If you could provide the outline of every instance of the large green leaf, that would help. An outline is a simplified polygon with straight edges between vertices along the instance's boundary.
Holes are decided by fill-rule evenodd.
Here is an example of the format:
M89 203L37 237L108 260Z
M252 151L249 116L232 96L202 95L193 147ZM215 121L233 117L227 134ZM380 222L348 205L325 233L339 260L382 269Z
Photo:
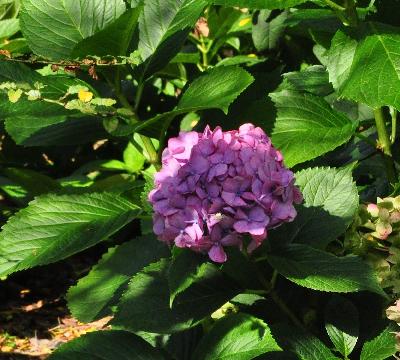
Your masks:
M193 81L186 90L175 109L169 112L158 115L154 118L150 119L135 127L135 131L145 128L153 124L157 124L166 118L172 118L180 114L207 109L217 108L223 110L226 114L230 105L255 79L250 74L242 68L234 66L216 67Z
M356 185L353 180L350 169L338 169L326 167L317 167L303 170L296 173L296 183L301 189L306 206L311 207L322 207L332 215L340 217L347 221L351 221L358 207L358 195Z
M213 0L213 3L217 5L228 6L236 6L245 8L258 9L282 9L292 7L306 2L310 0Z
M0 39L5 39L12 36L20 30L19 24L19 20L17 19L6 19L0 21Z
M385 330L376 337L370 341L366 342L363 347L361 353L360 360L384 360L392 357L396 352L396 338L394 332L398 330L398 326L389 325Z
M68 306L73 316L83 322L91 322L107 315L111 314L111 306L115 304L129 280L136 273L149 264L169 255L169 251L166 245L155 239L153 235L147 235L130 241L108 251L94 268L74 286L70 288L67 294Z
M212 264L203 262L204 259L198 254L190 250L183 250L172 259L170 268L168 274L168 279L170 291L170 303L172 304L176 296L191 286L196 281L200 279L204 273L207 273L207 268Z
M304 198L304 203L297 207L298 214L294 221L283 225L277 230L270 233L272 239L275 243L290 242L302 243L323 249L332 241L345 232L348 225L353 219L353 217L358 208L359 199L356 184L354 183L350 169L338 169L326 167L317 167L303 170L296 173L296 184L299 186Z
M348 36L346 33L341 30L339 30L334 36L331 41L331 45L328 51L324 55L326 58L327 63L326 64L329 74L329 79L336 90L340 89L347 79L350 72L351 67L354 56L357 46L357 41Z
M91 36L103 29L124 13L126 7L123 0L100 0L80 1L52 0L50 4L48 0L22 0L23 8L20 14L21 28L24 35L28 42L28 44L35 54L48 58L56 60L63 59L70 57L72 50L81 40Z
M140 32L138 49L144 63L140 68L142 76L146 77L161 69L178 53L188 33L193 27L208 2L207 0L144 0L144 9L139 21L139 28Z
M275 341L268 326L261 320L250 315L241 313L225 317L217 322L213 327L202 339L198 345L193 356L193 360L249 360L253 359L259 355L273 351L280 351L281 349Z
M139 360L163 360L164 358L161 353L144 340L136 335L128 332L112 330L108 331L100 331L89 333L62 345L49 357L49 360L75 360L79 359L86 360Z
M303 244L290 244L276 250L268 255L268 259L271 265L282 275L291 281L301 286L320 291L344 293L355 292L366 290L385 296L385 294L378 284L376 276L373 270L360 258L352 255L343 257L338 257L324 251L319 250Z
M142 331L160 333L169 333L183 330L195 326L205 317L211 314L236 294L238 290L216 267L209 267L207 273L203 275L202 279L177 296L171 309L170 306L170 293L168 283L168 270L171 263L167 260L163 260L147 267L132 278L126 291L118 304L118 309L112 324L135 332Z
M64 116L52 116L42 117L39 108L43 111L50 111L49 107L45 106L31 107L32 112L32 116L11 116L6 119L5 123L5 127L8 133L18 145L29 146L60 146L81 144L101 139L107 138L109 135L104 129L102 117L89 117L89 116L77 118ZM58 112L61 107L56 107L53 111ZM13 105L15 109L18 103Z
M142 6L129 10L108 26L102 30L96 33L92 36L84 39L77 44L73 50L72 55L73 58L83 58L88 55L105 56L109 55L116 56L122 56L127 55L128 48L132 38L133 34L137 27L139 16L142 10Z
M321 97L310 94L284 90L279 92L271 93L270 95L278 110L278 114L272 134L272 140L275 146L281 150L284 156L286 165L290 167L326 153L348 141L356 129L357 123L352 121L343 114L333 110L327 102Z
M340 360L335 356L334 356L327 346L317 338L310 334L302 330L284 325L280 325L272 327L272 332L280 346L286 350L290 350L297 355L299 360Z
M110 236L129 222L140 212L139 208L125 199L112 193L94 193L79 195L58 195L50 194L37 198L11 218L2 228L0 235L0 277L16 271L57 261L90 247Z
M273 49L278 45L279 40L283 34L286 26L285 22L287 18L287 12L283 12L270 20L271 10L261 10L257 17L257 22L253 23L252 30L252 38L255 46L258 51L261 51Z
M353 350L357 342L359 331L359 320L357 308L353 304L352 302L343 297L335 296L331 300L327 305L325 309L325 328L332 342L337 350L346 358Z
M400 29L378 24L368 23L369 29L367 34L359 43L356 49L352 65L347 79L342 88L342 95L347 98L364 103L373 108L390 105L400 110L400 100L399 96L400 90L400 53L399 49L400 43Z

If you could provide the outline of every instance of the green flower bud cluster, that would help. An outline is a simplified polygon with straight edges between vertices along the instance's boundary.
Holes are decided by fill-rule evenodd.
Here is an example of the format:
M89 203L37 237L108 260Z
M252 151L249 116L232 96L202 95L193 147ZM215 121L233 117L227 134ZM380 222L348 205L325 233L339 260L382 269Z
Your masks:
M345 235L345 246L346 252L350 252L356 254L365 258L375 270L380 281L383 287L389 289L395 294L400 294L400 196L396 197L378 198L376 204L372 203L360 206L359 211L352 225Z

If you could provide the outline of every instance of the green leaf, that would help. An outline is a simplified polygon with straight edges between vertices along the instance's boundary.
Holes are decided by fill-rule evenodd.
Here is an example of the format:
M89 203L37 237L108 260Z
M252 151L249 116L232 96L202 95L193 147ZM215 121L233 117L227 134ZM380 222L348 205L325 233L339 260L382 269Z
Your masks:
M229 66L227 67L216 67L193 81L186 90L175 109L169 112L161 114L136 126L133 130L138 131L151 125L156 124L167 118L172 118L180 114L207 109L217 108L227 113L229 106L255 79L246 71L239 67Z
M357 188L352 178L350 169L338 169L326 167L317 167L315 168L309 168L296 173L296 185L299 186L304 198L304 203L297 207L297 216L293 222L282 225L279 229L270 233L273 241L281 243L288 243L293 242L302 243L323 249L332 241L345 232L350 222L351 222L358 208L359 200Z
M21 29L28 42L29 46L35 54L55 60L59 60L69 58L73 49L80 41L93 35L97 32L103 29L123 14L126 8L123 0L108 0L76 1L52 0L51 5L45 0L22 0L23 8L20 14Z
M276 47L284 31L286 26L285 22L288 16L287 12L283 12L277 16L270 20L271 10L261 10L257 17L257 21L252 27L252 38L255 46L258 51L270 50Z
M92 360L96 360L100 359L105 360L139 360L143 359L150 360L163 360L164 358L159 351L154 348L148 343L137 335L123 331L110 330L108 331L98 331L86 334L80 337L62 345L49 357L49 360L75 360L79 359Z
M208 4L208 0L165 0L161 1L157 0L145 0L143 12L139 20L139 28L140 32L138 49L144 63L139 69L143 77L147 77L164 67L179 51L189 32L193 27L203 10Z
M227 7L229 6L234 7L240 7L254 9L271 9L269 10L278 9L282 9L292 7L306 2L310 0L213 0L213 4L220 5Z
M330 292L346 293L366 290L385 296L385 294L378 284L374 271L360 258L352 255L343 257L338 257L324 251L319 250L303 244L291 244L278 249L268 255L268 259L271 265L282 275L291 281L301 286L315 290Z
M190 250L184 250L172 259L168 274L168 280L170 291L170 305L172 306L174 300L179 293L181 293L191 286L194 282L201 278L204 273L207 273L207 268L211 265L208 263L203 263L200 255Z
M0 277L20 270L57 261L90 247L101 241L106 239L128 223L140 212L139 208L125 199L112 193L93 193L80 195L57 195L51 194L40 197L29 203L28 207L23 209L9 219L0 232Z
M301 189L304 199L305 205L309 207L322 207L332 215L342 218L348 222L352 220L354 215L358 208L358 195L356 185L352 178L351 171L346 168L338 169L326 167L317 167L303 170L296 173L296 183Z
M145 158L141 151L140 151L130 142L129 142L123 153L124 164L127 171L131 173L134 173L139 171L142 169L146 159ZM134 139L137 139L136 135Z
M34 196L53 191L61 190L61 185L55 180L50 177L35 171L27 169L12 168L8 168L3 170L3 172L7 177L27 190L30 194Z
M357 342L359 331L359 320L358 311L351 301L339 296L334 296L325 308L325 328L332 342L337 350L346 358L353 350Z
M109 250L95 267L74 286L70 288L67 294L68 307L74 317L83 322L90 322L111 314L111 306L115 305L130 278L149 264L169 255L169 251L166 245L159 241L152 235L140 237Z
M127 55L129 45L132 38L133 34L137 27L139 16L142 10L141 6L136 8L128 10L112 23L102 30L89 37L84 39L77 44L73 50L71 56L74 58L83 58L88 55L105 56L109 55L114 56L123 56Z
M280 86L281 89L298 91L301 92L308 92L314 94L314 95L325 96L333 92L332 86L329 82L329 76L324 66L317 65L311 66L306 69L302 71L291 72L283 74L284 80Z
M275 341L268 326L261 320L250 315L241 313L233 315L227 316L216 322L212 329L204 336L198 345L193 356L193 360L248 360L253 359L259 355L273 351L280 351L281 349Z
M373 108L390 105L400 110L400 100L398 95L400 91L400 69L398 65L400 61L400 52L398 51L400 43L400 38L399 29L374 23L369 23L369 33L359 43L356 49L352 65L347 79L343 86L341 95L347 98L364 103Z
M394 332L399 330L393 325L389 325L386 329L375 338L370 341L366 342L363 347L361 353L360 360L384 360L392 357L396 352L396 340Z
M19 20L17 19L7 19L5 20L1 20L0 23L0 39L4 39L8 38L12 36L20 30L19 25Z
M110 135L104 130L102 118L96 117L86 117L76 118L64 116L41 116L44 112L52 110L44 103L40 103L46 105L30 108L35 110L31 116L11 116L6 119L5 124L6 131L18 145L29 146L60 146L81 144L106 138ZM56 105L58 107L53 111L58 112L58 108L63 108Z
M350 72L351 67L354 56L357 46L357 41L349 37L346 33L341 30L339 30L334 36L331 41L331 45L329 49L325 54L327 61L326 65L329 73L329 79L335 89L339 90L347 79Z
M128 289L121 298L116 315L112 322L114 326L122 327L134 332L139 331L153 332L166 334L183 330L195 326L205 317L210 315L235 295L238 291L232 283L222 275L216 267L209 267L207 272L202 279L194 284L183 293L177 296L171 309L170 306L170 295L168 283L168 270L171 263L167 260L161 260L160 262L152 264L133 277L129 284Z
M356 129L357 123L350 120L343 114L333 110L327 102L322 98L311 94L294 92L294 91L283 90L283 91L272 93L270 95L278 110L278 114L272 134L272 140L275 146L281 150L284 156L286 165L290 167L295 165L322 155L332 150L348 141Z
M280 326L275 326L272 328L272 332L280 346L286 350L289 350L297 355L299 360L340 360L335 356L334 356L327 346L317 338L310 334L301 330L285 325Z

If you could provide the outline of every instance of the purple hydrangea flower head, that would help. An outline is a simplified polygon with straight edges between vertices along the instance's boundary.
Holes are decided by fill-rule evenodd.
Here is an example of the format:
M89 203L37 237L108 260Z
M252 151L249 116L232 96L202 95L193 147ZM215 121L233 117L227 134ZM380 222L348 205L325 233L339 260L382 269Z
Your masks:
M247 235L252 239L246 250L250 252L259 246L267 236L267 231L295 218L296 211L293 205L301 203L303 199L300 191L294 184L294 174L284 167L282 154L272 146L271 141L262 129L251 124L244 124L237 130L223 132L219 126L213 131L207 126L203 133L191 132L181 132L178 137L170 139L162 157L162 168L155 176L155 189L149 193L149 200L154 210L153 229L158 238L167 243L201 252L207 252L211 260L221 263L228 259L224 247L231 246L243 247L243 237Z

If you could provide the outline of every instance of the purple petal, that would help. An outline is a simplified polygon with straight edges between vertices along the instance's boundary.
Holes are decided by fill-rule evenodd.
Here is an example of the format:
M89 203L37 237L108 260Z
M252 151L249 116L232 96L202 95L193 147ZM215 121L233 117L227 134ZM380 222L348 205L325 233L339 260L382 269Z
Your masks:
M211 247L211 248L208 252L208 254L211 260L218 263L222 263L226 262L227 258L227 256L222 246L218 245L215 245Z

